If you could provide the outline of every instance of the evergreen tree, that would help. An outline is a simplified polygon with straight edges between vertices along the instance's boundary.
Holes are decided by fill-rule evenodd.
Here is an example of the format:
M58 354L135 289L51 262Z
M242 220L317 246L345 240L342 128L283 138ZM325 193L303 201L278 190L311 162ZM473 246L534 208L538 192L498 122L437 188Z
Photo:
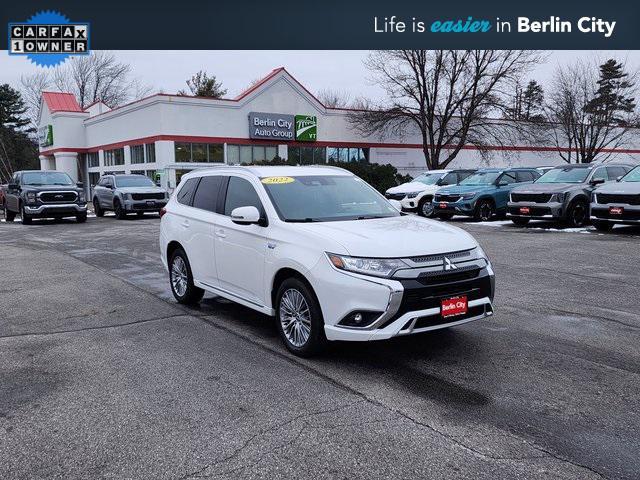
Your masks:
M521 119L529 121L537 121L543 119L543 112L544 92L542 86L538 84L535 80L531 80L528 84L522 95L522 104Z
M7 84L0 85L0 127L4 129L22 130L29 124L29 120L25 117L27 109L20 93Z
M633 89L634 85L629 76L624 70L624 65L613 59L610 59L600 66L599 78L597 82L598 88L593 98L589 101L585 107L585 112L594 116L595 123L604 123L618 125L626 125L627 121L623 114L633 112L635 108L635 98L626 95Z
M191 95L202 97L217 98L222 98L227 92L227 90L222 88L222 83L217 81L215 75L208 76L207 72L201 70L186 81L188 87ZM183 89L177 93L180 95L188 95Z
M15 170L37 168L38 164L38 150L37 145L29 135L34 130L26 127L31 123L26 115L27 109L20 93L8 85L9 84L0 85L0 181L6 182Z

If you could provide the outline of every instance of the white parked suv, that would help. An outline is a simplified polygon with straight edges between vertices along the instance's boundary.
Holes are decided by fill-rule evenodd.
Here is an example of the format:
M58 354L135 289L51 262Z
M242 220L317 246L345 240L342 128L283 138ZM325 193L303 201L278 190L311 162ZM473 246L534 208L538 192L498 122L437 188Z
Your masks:
M275 317L278 330L287 348L295 354L306 356L318 351L327 340L365 341L382 339L454 326L493 315L494 274L489 260L474 238L463 230L447 224L401 213L386 199L361 179L340 168L315 166L303 167L222 167L196 170L183 176L180 184L161 213L160 245L162 260L169 273L171 289L178 302L188 304L197 303L207 291Z
M415 211L420 215L426 217L432 217L434 213L434 208L432 202L433 196L437 190L444 186L456 185L476 171L472 169L460 169L456 170L434 170L428 171L420 175L411 181L389 189L385 193L386 198L400 201L402 209L406 211Z

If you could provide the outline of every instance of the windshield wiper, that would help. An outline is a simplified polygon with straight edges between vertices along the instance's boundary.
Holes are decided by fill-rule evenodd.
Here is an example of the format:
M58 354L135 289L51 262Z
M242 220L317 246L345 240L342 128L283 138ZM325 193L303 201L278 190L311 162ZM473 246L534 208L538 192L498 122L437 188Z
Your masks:
M319 221L313 218L299 218L297 219L286 219L285 222L292 223L307 223L315 222Z
M389 218L389 216L387 215L362 215L364 216L360 216L356 217L356 220L379 219L380 218Z

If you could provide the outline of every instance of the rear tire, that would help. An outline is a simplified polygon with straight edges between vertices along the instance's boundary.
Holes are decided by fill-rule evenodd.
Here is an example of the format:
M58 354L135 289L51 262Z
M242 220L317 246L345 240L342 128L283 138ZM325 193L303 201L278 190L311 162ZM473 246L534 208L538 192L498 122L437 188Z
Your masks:
M94 198L93 203L95 215L98 217L103 217L105 213L105 212L101 207L97 198Z
M324 332L324 322L319 304L315 295L307 284L296 278L290 278L281 283L276 296L276 322L279 333L287 349L296 356L308 357L318 353L325 346L327 341Z
M477 204L474 213L474 219L477 221L484 221L482 222L490 221L496 213L495 206L492 201L484 199L486 200L480 200Z
M177 248L172 254L169 261L169 276L171 289L174 296L178 303L186 305L194 305L199 303L205 293L203 289L196 287L193 282L193 277L189 262L186 253L181 248Z
M530 221L530 219L528 218L526 218L512 217L511 220L512 221L514 225L522 227L526 226Z
M597 230L602 232L606 232L611 231L613 227L613 223L611 222L599 220L593 220L592 223L596 229Z
M417 210L418 215L422 216L426 218L431 218L434 214L434 207L429 197L421 199L418 205Z
M32 217L28 215L25 211L25 209L23 205L21 208L21 220L22 224L27 225L33 224L32 223Z
M126 211L121 204L120 201L116 199L115 201L114 199L114 211L117 218L117 219L121 220L126 219L127 213L126 215Z

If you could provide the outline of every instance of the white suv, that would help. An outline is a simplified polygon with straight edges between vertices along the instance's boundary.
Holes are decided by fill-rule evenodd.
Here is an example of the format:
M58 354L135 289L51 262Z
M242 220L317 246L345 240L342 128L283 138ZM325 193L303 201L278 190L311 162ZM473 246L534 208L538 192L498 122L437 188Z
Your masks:
M433 196L437 190L444 186L449 186L456 185L476 171L471 169L462 169L460 170L434 170L428 171L420 175L411 181L389 189L385 193L386 198L400 201L402 209L406 211L415 211L420 215L428 218L433 216L434 212L434 207L432 203Z
M188 304L197 303L207 291L277 318L277 327L287 348L297 355L311 355L328 340L367 341L449 327L480 319L493 314L494 273L490 262L476 241L465 231L443 223L403 214L364 181L343 169L328 167L222 167L196 170L186 175L162 212L160 242L162 260L169 273L171 289L178 302Z

